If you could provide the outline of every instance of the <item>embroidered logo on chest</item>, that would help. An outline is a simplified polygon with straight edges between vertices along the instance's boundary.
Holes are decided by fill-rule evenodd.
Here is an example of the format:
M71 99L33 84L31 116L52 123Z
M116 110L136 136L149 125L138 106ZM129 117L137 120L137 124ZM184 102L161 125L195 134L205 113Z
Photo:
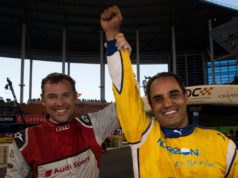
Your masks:
M56 131L59 132L67 130L71 127L70 126L69 124L65 125L61 125L56 127Z

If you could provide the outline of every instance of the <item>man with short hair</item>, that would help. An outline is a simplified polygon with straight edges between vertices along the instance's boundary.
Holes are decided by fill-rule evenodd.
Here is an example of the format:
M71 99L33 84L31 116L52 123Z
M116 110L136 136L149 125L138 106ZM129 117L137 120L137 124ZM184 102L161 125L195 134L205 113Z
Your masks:
M107 41L107 58L109 70L113 83L113 90L116 102L117 110L117 114L125 136L131 147L133 162L134 177L137 178L222 178L238 178L238 158L236 148L234 142L221 133L217 131L204 128L193 123L192 119L187 116L187 103L188 97L184 87L177 75L170 73L162 73L155 76L149 81L146 92L150 106L155 117L155 119L148 118L144 109L144 104L138 90L134 76L129 56L126 51L117 49L117 43L116 39L123 34L119 34L122 17L120 10L117 6L112 6L102 12L100 22L106 36Z
M119 125L117 118L115 105L111 104L100 111L77 117L75 115L75 110L77 97L77 93L75 87L75 82L70 76L60 73L51 73L44 78L41 85L42 93L41 95L42 103L46 109L48 116L45 122L39 125L28 128L15 134L14 142L9 147L9 154L6 178L24 178L32 174L33 178L39 177L56 178L99 178L99 170L101 162L102 152L101 144ZM119 47L125 44L125 40L123 36L119 40ZM127 45L127 51L131 50L129 45Z

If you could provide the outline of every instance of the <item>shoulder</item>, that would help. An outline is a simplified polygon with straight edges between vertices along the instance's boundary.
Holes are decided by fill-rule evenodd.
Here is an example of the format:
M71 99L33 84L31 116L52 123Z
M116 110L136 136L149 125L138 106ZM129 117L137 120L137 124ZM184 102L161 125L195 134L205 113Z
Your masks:
M37 141L37 133L39 133L39 128L40 130L43 126L43 124L39 124L39 125L34 126L26 128L26 129L20 131L15 133L14 135L14 139L17 146L20 150L24 149L29 143L30 139L29 140L30 134L32 138L36 137L35 141L36 139ZM32 139L31 140L32 142Z
M89 115L82 115L78 117L76 117L76 120L81 124L86 127L92 127L92 123L90 119Z
M19 149L22 149L24 146L25 145L28 143L28 127L27 129L17 132L14 134L14 139L16 144Z
M201 126L197 126L196 128L196 132L198 133L200 137L202 137L206 139L212 139L214 141L227 143L230 139L225 135L219 131L218 131L214 129L209 128Z

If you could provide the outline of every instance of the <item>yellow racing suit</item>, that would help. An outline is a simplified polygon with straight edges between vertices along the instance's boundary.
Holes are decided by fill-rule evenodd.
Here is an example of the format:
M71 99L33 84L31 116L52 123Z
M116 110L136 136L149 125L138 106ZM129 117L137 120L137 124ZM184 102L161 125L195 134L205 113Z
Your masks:
M115 46L115 41L109 41L107 45L107 59L109 70L113 83L113 90L116 102L118 117L126 138L130 144L132 153L134 177L137 178L225 178L238 178L238 161L236 147L234 143L224 135L217 131L209 129L190 123L187 128L170 129L162 128L157 120L155 119L148 118L144 109L144 105L139 93L134 76L129 56L125 51L118 51Z

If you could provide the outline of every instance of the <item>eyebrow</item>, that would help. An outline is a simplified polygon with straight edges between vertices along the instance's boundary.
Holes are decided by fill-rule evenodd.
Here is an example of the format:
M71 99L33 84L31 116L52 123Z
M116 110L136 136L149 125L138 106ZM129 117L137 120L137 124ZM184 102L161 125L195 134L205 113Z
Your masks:
M70 91L68 92L60 93L63 95L68 94L72 94L74 93ZM59 95L56 93L48 93L47 96L54 95Z
M181 91L177 89L176 89L169 91L170 94L177 93Z
M169 90L169 94L178 93L181 91L177 89L175 89L170 91ZM162 94L158 94L152 97L152 99L154 99L159 98L164 96Z
M159 98L163 97L161 96L163 95L159 94L154 96L153 95L152 100Z

